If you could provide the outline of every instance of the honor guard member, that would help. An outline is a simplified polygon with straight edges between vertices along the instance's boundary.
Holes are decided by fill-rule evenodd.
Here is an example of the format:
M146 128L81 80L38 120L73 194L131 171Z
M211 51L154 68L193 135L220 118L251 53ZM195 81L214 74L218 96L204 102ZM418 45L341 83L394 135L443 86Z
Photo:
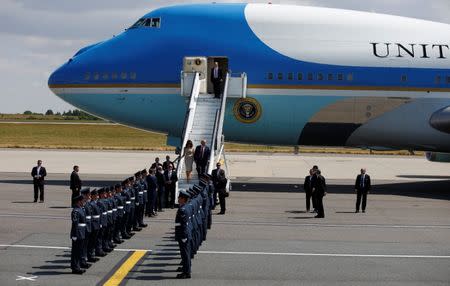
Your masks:
M122 191L121 196L123 197L124 201L124 212L123 223L121 231L122 237L124 239L130 239L132 235L135 235L133 233L129 232L128 231L127 227L129 219L131 208L131 197L128 191L128 186L127 188L128 183L128 179L127 179L122 182Z
M81 262L83 253L83 249L84 241L86 238L86 219L84 211L82 208L83 204L83 198L80 194L79 196L74 197L73 201L74 205L71 215L72 224L70 236L72 241L71 258L71 268L73 274L81 274L85 272L85 270L81 269Z
M141 188L143 191L143 199L144 203L142 209L143 207L143 216L147 215L147 207L149 203L148 190L148 186L146 180L146 178L148 174L146 169L145 169L141 171L141 179L140 184L141 182Z
M133 231L140 231L142 230L138 225L139 208L140 206L138 195L138 191L137 186L135 182L135 177L131 177L129 178L130 184L130 191L132 195L132 210L133 210L131 223Z
M201 195L202 188L198 185L194 185L193 188L194 193L195 191L195 201L197 213L196 214L196 220L198 227L198 248L200 247L204 240L205 233L204 232L204 218L205 218L203 210L203 198Z
M114 226L115 215L114 208L114 203L112 197L112 191L113 187L106 187L106 196L107 194L106 202L108 206L108 232L107 243L111 249L114 249L117 245L112 242L112 237Z
M95 262L99 260L94 258L89 251L89 242L92 238L91 239L92 233L92 215L93 211L90 202L91 198L90 197L90 188L83 188L85 189L81 189L80 193L83 197L84 203L83 210L85 211L86 219L86 238L84 242L83 248L82 265L87 266L88 269L90 265L87 264L87 262Z
M134 226L138 228L142 228L143 226L143 190L141 189L140 180L141 175L140 171L139 171L135 173L135 181L133 186L135 193L136 201L135 199L136 209L135 222Z
M112 249L106 243L107 237L106 239L107 234L108 224L108 207L105 201L105 196L106 198L105 192L106 192L105 188L102 188L98 190L99 198L100 199L96 202L101 212L101 229L100 229L97 241L98 241L98 245L102 251L107 253L112 251Z
M187 190L188 194L190 195L190 199L188 203L188 209L190 220L190 224L192 227L192 240L191 259L192 257L192 260L197 253L199 244L199 230L197 220L197 212L195 200L195 193L191 190Z
M95 203L97 207L100 214L99 227L97 234L97 239L95 252L96 256L105 257L106 253L103 249L103 235L105 227L107 223L107 211L104 209L105 207L100 196L102 196L103 188L101 188L97 190L97 194L93 197L95 197Z
M117 211L116 225L115 225L113 237L113 241L118 244L120 244L124 242L125 241L121 239L120 235L123 228L124 206L125 202L124 198L121 194L122 190L121 184L116 184L114 188L115 188L115 192L114 199L116 203Z
M94 260L99 259L94 256L98 256L102 257L106 255L101 248L98 247L98 234L100 230L101 226L101 221L100 223L101 215L101 211L97 205L98 197L98 193L95 189L91 191L91 199L89 203L91 205L92 213L92 231L91 236L88 243L88 256L94 257Z
M132 186L134 182L134 177L129 177L127 183L127 192L130 198L131 203L130 204L130 212L127 223L127 232L130 233L133 229L133 227L135 219L135 207L136 209L135 202L136 198L135 197L134 190L132 187ZM136 229L136 231L140 231L140 229Z
M201 179L199 183L201 190L200 194L202 198L202 209L204 214L203 221L203 240L205 241L207 236L208 224L210 213L210 201L208 197L208 184L209 186L208 180L208 176L204 175Z
M143 219L144 219L145 210L148 199L147 195L148 191L147 189L147 185L145 181L147 171L145 170L143 170L139 172L140 174L138 182L139 186L140 184L140 189L142 193L141 195L142 197L142 203L139 220L139 226L143 228L147 227L148 225L144 223Z
M175 238L179 245L182 266L178 270L183 272L177 275L177 279L187 279L191 278L191 235L189 227L189 215L187 212L186 205L189 199L190 195L184 190L180 190L178 200L179 207L176 215L175 222Z
M113 214L113 225L112 225L110 238L112 242L112 243L116 245L122 243L120 238L116 241L115 237L116 229L118 225L118 211L116 197L115 198L116 195L115 186L111 186L109 187L110 193L110 197L109 199L112 206Z

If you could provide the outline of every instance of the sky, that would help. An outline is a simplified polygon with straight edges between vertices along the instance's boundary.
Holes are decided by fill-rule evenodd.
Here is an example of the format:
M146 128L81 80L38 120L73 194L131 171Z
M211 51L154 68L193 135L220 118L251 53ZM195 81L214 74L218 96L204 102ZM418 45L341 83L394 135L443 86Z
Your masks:
M0 0L0 83L1 87L0 98L0 113L21 113L27 110L41 113L51 108L56 113L74 108L51 93L47 85L49 74L67 60L82 47L101 41L119 33L136 21L139 17L158 7L176 4L195 3L209 3L213 1L135 0L130 1L114 0ZM450 0L293 0L279 1L271 0L272 4L290 4L339 8L366 11L411 17L441 22L450 24ZM215 1L219 2L229 2L266 3L270 1L235 1Z

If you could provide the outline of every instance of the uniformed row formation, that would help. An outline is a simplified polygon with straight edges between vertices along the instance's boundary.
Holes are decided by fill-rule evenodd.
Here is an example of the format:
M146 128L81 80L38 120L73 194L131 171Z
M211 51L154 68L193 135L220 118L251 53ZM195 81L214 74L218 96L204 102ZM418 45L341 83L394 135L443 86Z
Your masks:
M181 257L181 267L177 269L180 273L176 278L183 279L191 278L191 259L193 259L199 248L206 239L207 235L207 230L211 228L212 222L212 209L214 208L213 193L213 189L209 182L212 177L208 173L200 176L199 185L194 185L191 189L185 190L180 190L178 200L179 207L176 215L175 224L175 238L179 245Z
M125 239L129 239L134 235L133 231L141 231L143 227L148 227L143 221L146 205L149 203L148 188L146 180L147 175L147 171L143 170L119 184L90 191L89 188L81 189L81 195L74 198L74 207L71 214L72 226L70 235L72 242L71 267L73 274L81 274L92 265L87 262L95 262L112 250Z

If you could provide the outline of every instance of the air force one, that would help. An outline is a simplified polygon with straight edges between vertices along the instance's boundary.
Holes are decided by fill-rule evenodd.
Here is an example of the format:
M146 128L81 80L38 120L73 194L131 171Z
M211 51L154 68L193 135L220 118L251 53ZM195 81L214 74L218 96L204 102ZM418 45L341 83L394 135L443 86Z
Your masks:
M205 138L218 142L222 133L228 141L274 145L314 145L347 146L378 149L407 149L428 151L427 158L432 161L450 162L450 25L422 20L372 13L325 8L263 4L198 4L161 8L148 13L119 35L81 49L49 77L48 85L55 94L69 103L87 112L124 125L168 134L168 143L178 146L188 138ZM224 72L222 99L212 97L211 71L216 61Z

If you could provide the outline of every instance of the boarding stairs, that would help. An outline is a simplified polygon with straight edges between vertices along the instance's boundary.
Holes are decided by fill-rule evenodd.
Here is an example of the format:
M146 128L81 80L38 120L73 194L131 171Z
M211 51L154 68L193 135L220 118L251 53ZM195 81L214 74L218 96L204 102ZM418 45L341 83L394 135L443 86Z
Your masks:
M196 72L181 72L181 94L186 97L188 104L181 141L181 145L178 149L179 156L177 162L177 170L178 180L176 188L176 197L180 189L188 189L198 182L198 176L196 171L195 162L193 165L193 170L190 183L187 181L185 169L185 165L184 148L188 140L193 141L194 151L196 146L200 145L201 140L205 139L211 151L206 173L211 174L217 162L221 162L228 179L227 187L227 191L231 190L230 176L224 150L224 143L223 128L227 99L231 97L246 97L247 78L245 73L232 77L230 73L226 73L222 98L216 98L211 94L207 94L205 86L205 79L201 79L200 73Z

